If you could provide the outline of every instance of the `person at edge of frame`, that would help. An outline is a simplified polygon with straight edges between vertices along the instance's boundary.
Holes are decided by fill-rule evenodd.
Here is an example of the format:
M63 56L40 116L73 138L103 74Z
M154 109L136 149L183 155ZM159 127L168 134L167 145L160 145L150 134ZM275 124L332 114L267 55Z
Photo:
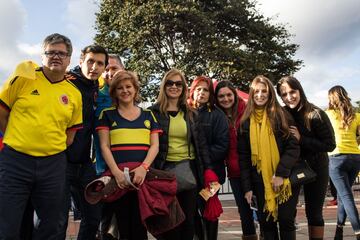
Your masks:
M63 35L55 33L45 37L42 46L42 66L40 67L32 61L26 61L19 64L14 72L9 78L0 94L0 128L4 135L4 147L0 153L0 239L8 240L13 239L19 239L20 227L25 209L29 201L35 210L39 219L39 224L34 230L32 236L33 240L57 240L57 234L64 196L66 163L67 165L65 149L73 142L77 130L82 128L82 103L81 94L74 84L68 81L65 76L66 69L70 63L72 51L72 45L70 39Z

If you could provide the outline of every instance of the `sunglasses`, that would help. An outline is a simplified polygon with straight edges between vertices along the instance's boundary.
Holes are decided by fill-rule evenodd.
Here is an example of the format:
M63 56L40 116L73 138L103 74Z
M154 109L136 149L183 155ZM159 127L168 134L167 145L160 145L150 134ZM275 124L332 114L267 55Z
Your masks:
M178 81L168 80L165 82L165 86L167 87L171 87L175 85L178 89L179 88L183 87L183 85L182 81Z

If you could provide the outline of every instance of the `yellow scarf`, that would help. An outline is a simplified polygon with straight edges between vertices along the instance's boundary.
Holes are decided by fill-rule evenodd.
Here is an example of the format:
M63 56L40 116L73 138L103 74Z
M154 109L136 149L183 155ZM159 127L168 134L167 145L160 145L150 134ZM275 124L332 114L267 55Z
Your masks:
M265 192L265 200L264 211L269 213L267 220L268 220L270 216L273 216L275 222L277 219L278 209L278 205L288 200L291 195L292 195L290 182L288 178L284 178L284 182L279 192L274 192L271 181L274 175L280 159L278 148L272 128L266 112L264 109L257 109L250 115L250 135L251 155L252 165L256 166L258 173L261 173L263 180Z

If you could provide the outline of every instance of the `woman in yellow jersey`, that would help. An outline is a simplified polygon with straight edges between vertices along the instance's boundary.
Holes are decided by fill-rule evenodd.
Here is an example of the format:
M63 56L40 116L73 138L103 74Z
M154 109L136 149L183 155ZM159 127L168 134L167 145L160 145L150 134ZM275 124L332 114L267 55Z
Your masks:
M191 240L194 236L194 219L196 208L196 202L198 194L197 184L203 187L203 170L209 168L210 164L206 140L201 128L198 124L197 114L187 105L187 84L184 76L179 70L173 69L164 74L160 87L160 92L156 104L150 108L156 116L163 131L159 139L160 143L159 152L154 162L155 168L168 170L188 165L188 170L176 173L178 185L178 190L177 197L187 219L181 225L161 236L161 239L182 240Z
M275 240L279 239L278 232L281 240L296 240L295 223L296 208L300 187L292 187L288 178L290 175L292 168L299 158L300 154L300 148L297 139L290 133L289 126L292 119L288 112L284 111L277 101L274 88L269 79L263 76L257 76L251 83L248 102L241 120L238 138L238 147L240 166L241 171L240 176L246 199L249 204L251 204L255 195L257 200L259 221L263 234L265 240ZM279 230L277 226L279 222Z
M329 154L330 158L329 170L330 176L337 190L338 197L337 220L337 226L334 240L338 240L343 239L342 233L346 218L348 216L357 239L360 239L360 224L358 210L357 210L351 188L357 176L360 169L360 150L358 147L356 136L360 134L360 114L354 112L354 110L347 92L342 86L334 86L328 91L329 107L326 113L327 113L333 126L335 132L336 146L335 150Z
M138 78L134 73L127 71L120 71L115 74L112 80L110 87L110 95L114 103L115 107L107 108L103 110L99 117L99 121L96 128L98 132L100 140L100 145L107 167L111 172L120 188L130 188L124 173L118 168L118 164L125 164L138 163L137 167L132 171L134 175L132 180L133 184L139 186L144 182L148 169L158 152L159 143L158 134L161 130L159 128L156 120L150 110L143 110L135 104L139 101L139 85ZM145 227L142 223L140 215L139 202L137 191L128 191L126 194L114 202L112 206L116 216L120 237L120 239L147 239L147 232Z

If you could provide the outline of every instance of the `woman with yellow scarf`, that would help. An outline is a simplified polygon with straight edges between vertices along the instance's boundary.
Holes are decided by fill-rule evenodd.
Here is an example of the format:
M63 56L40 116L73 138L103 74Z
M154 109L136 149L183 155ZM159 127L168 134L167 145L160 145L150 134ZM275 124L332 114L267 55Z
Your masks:
M273 86L269 79L263 76L257 76L251 83L248 102L244 113L242 117L238 138L238 146L241 175L241 183L245 193L245 197L249 204L250 204L255 195L258 208L257 214L259 218L259 222L264 233L264 240L275 240L279 239L278 232L281 240L291 240L296 239L295 224L296 208L300 187L292 187L288 179L292 168L299 158L300 152L299 142L290 134L289 127L289 121L293 121L290 115L282 109L276 98L275 91ZM279 231L277 226L279 223Z

